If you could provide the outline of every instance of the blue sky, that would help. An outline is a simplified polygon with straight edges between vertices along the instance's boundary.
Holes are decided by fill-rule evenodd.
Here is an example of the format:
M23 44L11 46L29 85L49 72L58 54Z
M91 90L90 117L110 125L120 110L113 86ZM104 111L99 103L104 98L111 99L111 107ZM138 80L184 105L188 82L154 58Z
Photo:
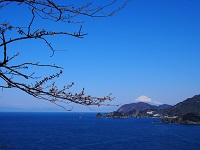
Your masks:
M54 63L64 67L64 73L57 82L60 85L71 83L72 81L76 84L70 91L81 91L84 86L87 94L98 96L104 96L111 93L115 99L111 104L122 104L131 103L141 95L145 95L156 101L173 105L188 98L200 93L200 71L199 67L200 63L200 8L200 0L135 0L128 4L126 8L111 17L105 18L84 18L83 31L89 34L83 39L79 39L63 36L56 36L50 39L55 49L67 51L62 52L58 52L51 58L51 52L44 43L36 41L29 41L11 45L11 49L15 52L20 51L20 56L17 61L31 60L43 63ZM64 111L52 104L33 98L15 89L5 90L1 93L0 105L7 109L10 107L16 107L19 111L23 110L30 111ZM22 23L26 23L30 16L28 13L22 13L25 8L17 8L12 5L8 7L15 11L16 16L10 13L10 9L5 9L0 11L3 16L0 21L4 21L7 17L9 22ZM78 29L79 25L71 26L59 23L55 24L46 23L36 20L36 25L40 25L52 29L63 29L65 30ZM92 111L89 108L78 105L69 104L66 108L74 107L73 111ZM96 111L110 111L115 110L119 107L105 107L90 107ZM48 74L50 70L39 70L43 75Z

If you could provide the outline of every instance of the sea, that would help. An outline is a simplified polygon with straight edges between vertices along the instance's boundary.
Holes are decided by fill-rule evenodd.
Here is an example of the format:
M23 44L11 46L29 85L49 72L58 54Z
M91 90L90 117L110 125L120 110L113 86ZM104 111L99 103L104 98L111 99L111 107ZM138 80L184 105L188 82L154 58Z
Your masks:
M73 112L51 113L47 112L37 113L14 112L10 113L6 112L0 112L0 149L11 150L200 150L200 125L165 124L155 123L159 118L143 118L135 119L137 118L122 119L104 118L100 119L96 118L96 113L85 113Z

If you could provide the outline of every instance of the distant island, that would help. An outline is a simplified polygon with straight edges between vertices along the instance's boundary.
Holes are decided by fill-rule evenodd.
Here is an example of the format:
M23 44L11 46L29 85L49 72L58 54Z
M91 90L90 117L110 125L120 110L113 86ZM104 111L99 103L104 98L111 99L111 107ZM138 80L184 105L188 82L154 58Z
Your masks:
M105 113L106 118L129 118L134 117L138 118L142 117L149 118L161 118L163 119L158 122L163 123L170 123L189 124L200 124L200 95L196 95L191 98L189 98L173 106L167 104L163 104L158 106L153 105L143 102L134 103L122 105L119 109L113 112L107 113Z
M97 113L96 118L103 118L103 115L101 113Z

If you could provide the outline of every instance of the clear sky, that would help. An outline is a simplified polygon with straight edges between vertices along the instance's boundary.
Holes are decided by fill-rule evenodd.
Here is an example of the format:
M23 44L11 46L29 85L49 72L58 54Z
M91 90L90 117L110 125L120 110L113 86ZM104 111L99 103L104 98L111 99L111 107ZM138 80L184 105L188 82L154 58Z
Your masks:
M87 94L101 97L112 93L113 97L116 97L112 104L125 104L134 102L139 96L143 95L147 96L156 101L173 105L188 98L200 93L200 8L200 0L135 0L128 4L126 8L116 14L112 17L104 18L84 18L83 31L89 34L83 39L79 39L62 36L56 36L50 39L55 49L67 51L62 52L58 52L51 58L51 52L45 44L41 42L33 41L22 42L11 46L10 48L20 52L20 56L17 61L31 60L43 63L54 63L64 67L64 73L58 81L59 85L67 84L73 81L75 84L71 91L81 91L84 86ZM34 98L15 89L8 90L4 89L1 93L0 103L2 110L35 111L62 111L64 110L52 104ZM1 16L0 21L7 21L17 23L19 22L26 23L31 14L25 12L24 8L19 9L12 5L0 11ZM79 25L72 27L62 23L53 24L36 21L36 25L40 24L50 29L63 29L67 30L74 29L78 29ZM78 105L70 104L66 108L74 107L73 111L92 111L89 108ZM96 111L113 111L119 107L101 107L90 107ZM43 70L39 70L44 75L49 71Z

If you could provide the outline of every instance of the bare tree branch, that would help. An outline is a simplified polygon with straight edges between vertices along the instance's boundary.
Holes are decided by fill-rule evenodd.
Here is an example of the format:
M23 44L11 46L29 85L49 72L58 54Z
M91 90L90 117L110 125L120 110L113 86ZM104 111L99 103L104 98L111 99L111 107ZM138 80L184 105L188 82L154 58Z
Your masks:
M80 5L71 4L67 1L62 1L63 5L58 4L58 1L48 0L0 0L0 9L4 8L5 9L9 7L9 4L16 4L15 7L19 7L24 6L27 8L27 13L30 13L30 19L25 27L20 25L16 26L11 24L6 21L0 24L0 47L4 51L0 51L2 53L3 59L0 63L0 79L5 82L0 86L2 89L7 88L16 88L36 98L48 101L52 103L65 109L64 105L71 103L81 104L87 106L93 105L102 106L100 105L109 106L113 106L104 102L108 101L112 101L113 99L110 94L101 98L95 96L85 95L84 87L81 92L77 93L73 93L69 91L74 84L73 82L60 88L53 80L60 77L61 74L63 74L63 68L54 64L55 65L47 64L42 64L38 62L25 62L13 65L9 65L19 56L19 53L9 56L8 49L10 44L15 43L20 41L33 40L40 40L49 47L52 52L53 57L55 50L51 43L47 37L49 36L62 35L69 36L77 38L83 38L88 34L82 32L83 26L80 24L78 30L74 32L63 31L53 30L41 29L34 23L36 18L42 21L46 19L50 20L56 23L57 22L69 23L73 25L72 23L81 23L85 22L82 20L78 20L82 17L108 17L113 15L117 12L124 8L131 0L124 0L124 2L117 0L112 0L102 5L96 5L90 2ZM37 68L46 67L52 69L61 69L59 72L45 77L35 77L35 71L31 73L27 73L30 67L34 67L36 71ZM116 4L120 1L120 6ZM114 6L114 10L109 9ZM82 3L85 1L81 1Z

